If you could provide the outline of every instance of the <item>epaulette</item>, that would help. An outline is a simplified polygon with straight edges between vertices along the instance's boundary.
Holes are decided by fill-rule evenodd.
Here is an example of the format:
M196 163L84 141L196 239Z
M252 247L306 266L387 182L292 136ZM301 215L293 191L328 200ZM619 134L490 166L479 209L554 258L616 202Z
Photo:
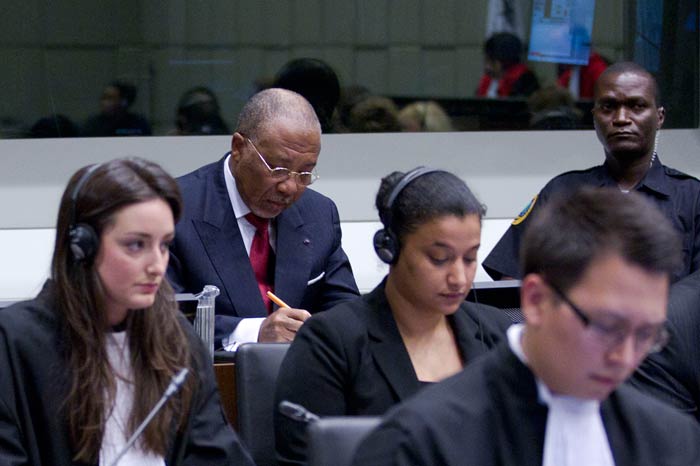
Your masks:
M664 169L666 174L674 178L683 179L692 179L700 182L700 179L694 176L688 174L679 170L664 165Z

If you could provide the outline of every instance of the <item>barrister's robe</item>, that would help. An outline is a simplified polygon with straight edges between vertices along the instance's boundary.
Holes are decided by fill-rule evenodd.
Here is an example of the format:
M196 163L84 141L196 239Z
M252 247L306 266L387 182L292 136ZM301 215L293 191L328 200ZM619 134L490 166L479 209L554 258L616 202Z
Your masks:
M0 466L65 466L77 464L70 461L75 452L70 444L66 418L61 409L70 381L61 335L59 318L52 308L52 286L49 280L37 298L0 310ZM192 410L186 428L180 434L173 429L165 459L167 466L218 466L222 465L253 466L252 461L241 445L235 433L228 424L222 410L211 364L208 360L203 345L199 342L190 325L182 318L183 325L192 347L194 372L188 376L200 378L192 402Z
M369 435L359 448L353 464L367 466L378 465L503 466L542 466L547 409L539 400L533 373L511 351L507 344L502 344L460 373L433 387L427 388L405 403L391 410L378 429ZM601 403L601 414L616 466L687 466L700 464L700 429L693 419L630 387L621 386Z

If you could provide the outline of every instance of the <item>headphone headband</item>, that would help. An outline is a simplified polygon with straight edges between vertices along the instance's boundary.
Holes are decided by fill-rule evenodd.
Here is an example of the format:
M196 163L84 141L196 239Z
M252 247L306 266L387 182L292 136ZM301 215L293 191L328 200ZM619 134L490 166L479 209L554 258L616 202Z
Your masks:
M77 219L76 212L76 205L77 199L83 187L90 178L94 171L102 165L101 163L96 163L91 166L85 171L76 184L72 192L70 197L71 205L71 226L75 224Z
M95 171L103 164L98 163L91 166L85 171L76 184L70 196L71 209L69 231L68 235L69 239L69 246L75 262L90 261L98 249L99 239L94 230L89 224L83 223L77 223L77 210L76 205L78 197L83 187L92 176Z
M429 173L435 172L440 170L423 167L419 167L405 174L394 187L387 198L383 211L380 215L384 228L376 232L373 241L375 251L382 261L389 264L393 264L398 259L399 248L398 239L394 233L392 228L393 224L393 206L399 194L414 180L419 177Z
M387 198L384 208L385 208L385 215L388 215L388 221L384 225L390 229L391 225L392 213L393 205L396 199L406 186L419 177L429 173L438 171L440 170L422 166L414 169L405 174L394 187Z

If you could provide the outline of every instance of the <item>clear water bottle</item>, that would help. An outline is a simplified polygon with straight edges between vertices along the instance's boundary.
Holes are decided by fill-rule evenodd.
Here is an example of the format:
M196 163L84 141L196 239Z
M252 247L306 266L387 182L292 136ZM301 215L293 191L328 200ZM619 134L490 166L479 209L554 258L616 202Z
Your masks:
M215 285L206 285L201 293L195 295L198 301L194 325L196 333L199 335L210 354L212 361L214 356L214 338L215 316L215 298L220 294L220 290Z

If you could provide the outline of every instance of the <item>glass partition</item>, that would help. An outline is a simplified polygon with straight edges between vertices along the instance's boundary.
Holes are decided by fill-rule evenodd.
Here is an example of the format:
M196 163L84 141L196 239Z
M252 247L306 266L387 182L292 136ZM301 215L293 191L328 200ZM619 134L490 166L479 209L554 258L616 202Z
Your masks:
M26 137L112 135L227 134L235 127L237 115L245 100L257 90L271 85L284 65L294 58L313 57L330 65L338 76L343 104L335 113L325 131L474 130L552 128L534 118L533 102L523 96L495 98L477 97L477 89L484 85L484 46L494 13L518 14L525 47L532 10L543 5L551 11L575 0L466 0L162 0L28 0L6 3L0 16L0 99L0 138ZM692 0L598 0L595 5L591 47L606 61L636 60L656 74L668 112L666 128L698 127L698 3ZM553 86L564 69L555 64L527 62L542 87ZM577 100L563 101L578 119L573 127L590 128L590 101L583 96ZM405 110L401 118L398 112L418 100L421 104Z

